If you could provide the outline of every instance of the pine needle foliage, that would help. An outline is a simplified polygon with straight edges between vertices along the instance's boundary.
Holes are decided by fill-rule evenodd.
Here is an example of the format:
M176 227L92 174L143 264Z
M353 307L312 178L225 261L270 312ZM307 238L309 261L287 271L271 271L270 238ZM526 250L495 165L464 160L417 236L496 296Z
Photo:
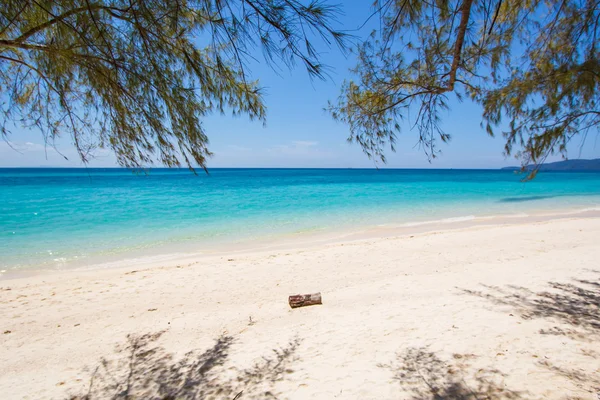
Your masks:
M524 165L542 163L549 154L559 153L566 157L566 144L576 135L586 136L591 130L597 131L600 121L599 99L600 69L598 49L600 2L588 0L430 0L380 0L373 5L381 19L382 30L374 33L357 48L358 63L354 71L355 79L344 82L339 99L328 107L333 117L348 124L350 129L349 141L359 143L368 156L385 162L385 148L391 144L392 151L403 120L418 131L419 142L431 160L439 153L435 143L448 141L450 137L441 126L441 113L447 109L450 95L460 99L469 98L482 106L482 125L491 136L501 132L505 139L505 154L518 156Z
M209 156L208 139L202 124L203 117L214 112L241 114L264 121L265 107L259 83L247 74L247 63L259 47L268 62L291 67L300 61L312 76L323 77L324 71L313 42L319 40L345 48L346 36L332 28L340 9L316 0L307 3L296 0L5 0L0 3L0 48L1 134L6 140L14 128L20 125L40 128L48 145L61 135L70 135L81 159L88 163L97 147L113 150L120 165L139 168L157 162L170 167L184 165L205 167Z

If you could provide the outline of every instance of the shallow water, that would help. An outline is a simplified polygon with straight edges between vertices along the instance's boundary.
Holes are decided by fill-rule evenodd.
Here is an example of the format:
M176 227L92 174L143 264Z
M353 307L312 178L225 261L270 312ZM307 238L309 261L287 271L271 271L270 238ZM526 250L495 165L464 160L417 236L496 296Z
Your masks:
M600 208L600 173L540 173L533 182L521 182L522 176L509 171L480 170L232 169L212 169L209 175L201 173L197 176L186 170L155 169L137 174L125 169L0 169L0 270L61 269L93 263L98 260L126 258L132 254L164 254L175 251L204 252L225 244L233 246L251 240L271 241L281 237L382 225L413 224L442 219L463 220L482 216L522 214L555 210Z

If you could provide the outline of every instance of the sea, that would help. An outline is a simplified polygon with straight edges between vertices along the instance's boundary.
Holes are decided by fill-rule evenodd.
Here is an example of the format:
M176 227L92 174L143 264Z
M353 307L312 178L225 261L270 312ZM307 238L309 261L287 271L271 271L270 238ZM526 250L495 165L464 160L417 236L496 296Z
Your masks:
M0 276L17 272L52 271L110 265L139 257L168 255L207 254L257 243L265 244L332 233L357 231L377 227L411 226L505 216L515 217L546 213L600 210L600 172L542 172L532 181L523 181L524 175L505 170L331 169L210 169L208 173L183 169L152 169L140 171L116 168L47 169L25 168L2 168L0 174Z

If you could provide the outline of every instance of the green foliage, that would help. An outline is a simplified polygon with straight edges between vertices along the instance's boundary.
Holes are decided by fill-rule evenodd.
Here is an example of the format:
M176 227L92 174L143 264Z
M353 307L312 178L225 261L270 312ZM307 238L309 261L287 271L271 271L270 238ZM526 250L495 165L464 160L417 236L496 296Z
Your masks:
M436 157L436 140L448 141L450 137L440 127L440 111L446 109L449 94L462 99L466 97L482 105L484 124L488 133L493 136L500 126L509 126L503 133L506 139L505 154L516 154L524 164L540 164L550 154L559 152L566 156L566 143L575 135L586 135L591 129L599 127L598 93L600 75L597 34L600 17L600 2L585 0L463 0L453 1L389 0L375 2L381 16L383 29L358 46L358 64L354 71L358 80L345 82L338 102L328 105L333 117L348 124L351 132L349 140L359 143L368 155L385 161L384 148L389 142L394 150L395 137L400 131L399 120L406 119L419 131L419 139L429 157Z
M312 43L315 38L344 47L346 37L331 27L338 9L313 0L306 6L296 0L5 0L0 5L0 90L3 94L0 112L2 120L1 135L6 138L11 132L11 122L41 129L48 145L59 135L70 134L82 160L87 163L97 146L113 149L120 165L138 167L158 161L166 166L193 165L206 166L208 139L202 125L202 117L212 112L246 114L252 119L265 120L265 108L258 83L250 78L244 69L255 48L262 48L267 61L291 66L299 59L313 76L323 77L323 70Z

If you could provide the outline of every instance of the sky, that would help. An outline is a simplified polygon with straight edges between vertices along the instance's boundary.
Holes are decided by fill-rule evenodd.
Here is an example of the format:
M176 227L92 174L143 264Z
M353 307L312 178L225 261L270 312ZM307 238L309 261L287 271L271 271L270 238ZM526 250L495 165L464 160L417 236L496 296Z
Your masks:
M398 138L396 152L386 151L387 164L376 163L363 154L359 146L346 142L349 132L347 125L334 121L324 109L328 101L337 99L342 81L352 77L348 70L356 63L353 54L344 55L336 47L329 49L320 47L323 62L332 68L328 80L311 79L301 65L290 71L286 69L275 71L264 62L252 62L249 67L252 77L258 79L265 92L264 100L267 107L267 126L258 121L251 121L245 116L211 115L202 121L210 141L209 148L215 155L208 161L208 168L235 167L334 168L494 168L518 165L520 161L503 155L503 137L490 138L481 127L481 107L467 100L463 102L451 101L449 111L443 115L443 129L453 137L448 144L438 142L442 153L430 162L422 149L417 146L418 133L404 126ZM41 133L35 130L15 129L8 142L0 141L0 167L83 167L68 136L57 140L56 145L62 155L44 144ZM344 3L344 15L340 17L340 29L352 30L357 28L372 11L370 7L371 2L352 0ZM600 143L596 144L596 137L589 137L584 145L577 138L569 145L568 158L600 158ZM108 150L95 152L95 158L87 165L91 167L118 167L114 155ZM373 28L368 25L359 34L367 34ZM546 161L558 161L562 157L556 156Z

